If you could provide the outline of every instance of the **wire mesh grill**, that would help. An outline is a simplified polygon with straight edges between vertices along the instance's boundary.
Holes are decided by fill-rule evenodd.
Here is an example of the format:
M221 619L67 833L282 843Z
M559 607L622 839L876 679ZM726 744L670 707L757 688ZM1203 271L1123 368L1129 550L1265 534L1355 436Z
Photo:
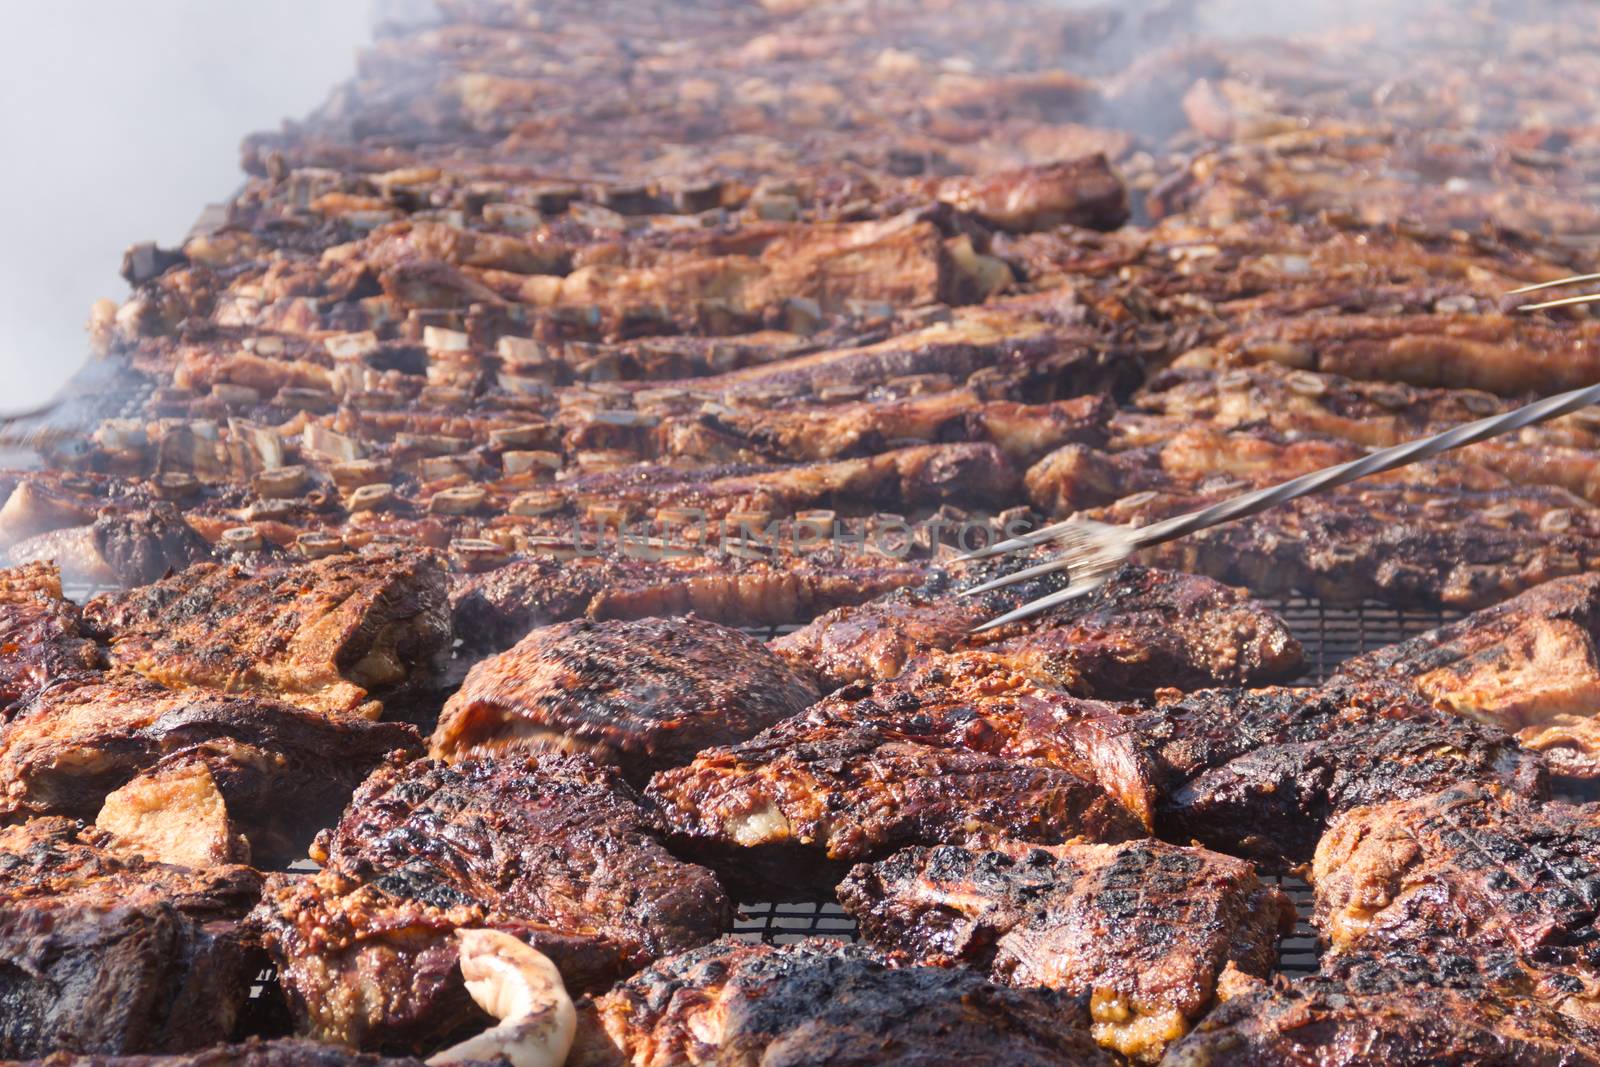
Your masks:
M1353 657L1418 635L1461 617L1461 612L1438 609L1402 609L1372 601L1353 607L1330 606L1319 598L1294 597L1266 601L1270 607L1281 615L1304 647L1306 668L1301 684L1319 684L1335 674L1340 664ZM740 904L734 935L752 941L786 944L813 936L855 941L858 936L854 920L835 903L756 903ZM1279 942L1278 970L1292 975L1315 972L1321 954L1310 919L1313 901L1311 888L1302 880L1288 876L1272 876L1266 880L1280 887L1296 905L1297 921L1293 934ZM769 637L794 627L751 631Z

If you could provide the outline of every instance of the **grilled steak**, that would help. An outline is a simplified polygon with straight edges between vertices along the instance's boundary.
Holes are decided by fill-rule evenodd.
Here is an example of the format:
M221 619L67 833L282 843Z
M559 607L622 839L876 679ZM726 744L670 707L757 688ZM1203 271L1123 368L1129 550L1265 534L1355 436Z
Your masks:
M1311 877L1317 891L1316 923L1334 950L1408 945L1426 936L1452 937L1453 943L1505 945L1542 964L1575 967L1589 975L1600 997L1600 935L1595 916L1600 906L1600 825L1558 806L1539 805L1496 787L1474 785L1347 811L1333 821L1318 847ZM1592 999L1586 1014L1600 1024L1600 999Z
M923 579L926 564L827 548L770 560L685 546L663 559L635 558L613 550L568 560L535 555L483 573L461 576L452 583L450 598L456 634L472 649L505 649L536 628L583 617L633 619L656 615L695 614L726 625L773 625L803 621L830 607L863 601L890 589Z
M450 760L542 749L579 751L620 768L626 778L642 784L655 771L688 763L698 752L713 745L737 743L802 710L817 698L816 689L758 642L745 634L690 616L686 618L566 623L535 631L509 651L478 663L445 706L429 747L433 757Z
M1555 578L1593 569L1600 532L1597 515L1565 491L1535 487L1481 491L1449 487L1356 484L1324 495L1292 501L1249 519L1216 527L1151 551L1147 563L1206 574L1221 581L1242 585L1262 596L1299 592L1346 605L1373 599L1401 606L1421 605L1471 609L1487 606ZM1224 490L1194 494L1135 496L1090 514L1104 521L1143 524L1218 501Z
M40 1061L29 1061L31 1067L422 1067L422 1061L408 1058L399 1059L352 1051L338 1046L291 1038L268 1040L253 1038L240 1044L220 1045L185 1054L128 1056L59 1054Z
M1056 685L1078 695L1114 698L1148 694L1157 688L1256 683L1286 680L1300 671L1300 648L1281 620L1259 604L1210 580L1129 566L1099 589L1025 624L974 637L967 631L991 617L1066 585L1061 573L972 597L958 597L960 591L1018 566L1008 560L986 566L975 566L957 576L937 571L919 586L907 587L857 607L837 609L772 645L780 654L815 671L825 687L892 677L918 652L981 646L1042 685Z
M646 1067L653 1064L692 1063L778 1067L865 1067L882 1064L925 1067L964 1059L993 1065L1099 1065L1111 1062L1082 1030L1085 1018L1081 1000L1051 991L997 987L970 970L911 966L861 947L819 940L780 947L726 940L661 961L599 999L580 1014L579 1038L568 1061L569 1067Z
M1250 863L1200 849L1142 841L1116 845L1002 846L984 852L949 846L907 849L879 863L857 866L839 888L840 901L860 922L863 935L882 947L904 950L933 963L956 961L977 967L1008 985L1049 987L1077 995L1088 994L1093 1034L1101 1044L1142 1062L1152 1062L1210 1008L1219 993L1236 994L1244 977L1264 978L1275 961L1277 938L1293 931L1295 907L1281 891L1261 885Z
M194 869L160 864L114 850L107 836L65 818L43 818L0 830L0 1024L0 1057L42 1057L56 1051L110 1054L191 1050L227 1039L259 963L238 922L259 896L260 879L249 867L229 866Z
M374 723L353 715L329 716L266 698L228 695L207 689L168 690L137 678L118 677L102 682L55 685L28 705L0 734L0 818L16 819L48 814L92 819L123 806L125 816L142 790L148 799L137 807L141 844L150 854L176 859L161 849L198 845L197 808L220 802L229 832L243 834L250 846L245 854L215 858L251 859L266 868L300 857L316 832L338 817L355 786L391 752L421 748L414 729L399 723ZM174 792L158 787L159 782L187 781L189 788Z
M816 461L884 452L887 441L989 442L998 446L1013 462L1027 463L1066 443L1104 444L1107 421L1115 407L1106 396L1082 396L1041 405L1026 405L1007 400L983 402L970 390L953 391L880 403L863 402L795 410L725 409L696 417L701 424L726 438L724 446L776 461ZM696 445L695 458L704 458L698 447L704 438L697 436L686 439Z
M521 936L553 959L572 993L596 990L661 956L711 941L731 923L731 907L711 873L673 858L657 842L632 792L614 774L581 757L545 754L536 757L470 761L452 767L426 760L381 769L361 786L336 828L320 837L312 853L324 869L311 877L277 876L256 916L303 1035L364 1048L423 1048L467 1027L485 1025L458 975L454 929L488 925Z
M59 572L54 565L40 563L18 568L0 570L0 723L12 718L23 705L51 683L70 676L95 674L103 665L103 656L96 645L81 634L81 616L77 606L63 599Z
M1140 835L1153 804L1152 773L1119 709L1036 688L980 652L934 657L890 682L850 687L741 744L705 750L687 766L655 774L648 791L678 842L714 867L729 886L749 899L808 899L827 896L852 862L879 857L913 844L980 843L1001 837L1052 844L1078 837L1105 842Z
M1533 800L1546 795L1546 771L1542 761L1499 730L1442 713L1404 688L1369 685L1312 689L1214 690L1190 694L1162 704L1139 730L1162 781L1156 824L1162 835L1178 841L1194 840L1279 870L1309 860L1329 818L1358 806L1425 795L1464 781L1499 784Z
M437 558L425 553L381 550L366 554L341 554L304 564L269 564L253 571L234 565L200 564L153 585L92 601L84 611L89 624L109 639L111 660L170 687L202 686L274 696L316 711L379 716L383 698L430 683L450 650L450 631L444 571Z
M1339 675L1352 680L1389 679L1412 685L1438 707L1512 731L1525 746L1542 752L1557 772L1580 777L1600 776L1600 729L1591 718L1600 702L1600 649L1595 646L1600 629L1600 576L1584 575L1554 580L1495 606L1429 632L1345 662Z
M1600 1062L1600 1031L1560 1012L1547 998L1537 976L1527 972L1510 952L1475 953L1433 941L1406 947L1383 947L1339 957L1316 975L1234 997L1214 1011L1171 1051L1164 1062L1175 1067L1196 1067L1223 1062L1248 1067L1362 1067L1452 1064L1464 1067L1523 1064L1551 1067L1586 1067Z

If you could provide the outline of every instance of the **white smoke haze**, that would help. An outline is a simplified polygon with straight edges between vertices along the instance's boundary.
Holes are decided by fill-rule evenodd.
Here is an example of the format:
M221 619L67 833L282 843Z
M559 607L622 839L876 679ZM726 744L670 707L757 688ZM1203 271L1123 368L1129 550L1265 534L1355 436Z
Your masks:
M0 200L7 208L0 254L0 410L26 408L51 397L89 353L84 326L91 303L101 296L124 299L128 289L117 273L125 247L149 239L170 247L180 242L205 205L225 199L242 183L237 144L250 131L277 127L283 117L306 113L353 72L355 51L371 37L372 0L45 0L6 0L0 7L6 46L0 70Z

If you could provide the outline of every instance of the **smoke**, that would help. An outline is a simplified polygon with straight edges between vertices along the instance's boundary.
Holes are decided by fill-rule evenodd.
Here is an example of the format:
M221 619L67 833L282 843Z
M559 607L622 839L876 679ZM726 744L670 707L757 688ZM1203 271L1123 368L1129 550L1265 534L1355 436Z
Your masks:
M128 289L117 273L123 249L142 240L178 244L205 204L226 199L241 183L237 147L243 136L309 110L353 72L355 51L370 37L372 0L275 0L268 4L208 0L55 0L4 5L7 46L0 68L0 140L7 161L0 168L0 202L7 206L6 240L0 244L0 370L7 382L0 408L14 410L49 399L88 356L84 322L96 297L124 298Z

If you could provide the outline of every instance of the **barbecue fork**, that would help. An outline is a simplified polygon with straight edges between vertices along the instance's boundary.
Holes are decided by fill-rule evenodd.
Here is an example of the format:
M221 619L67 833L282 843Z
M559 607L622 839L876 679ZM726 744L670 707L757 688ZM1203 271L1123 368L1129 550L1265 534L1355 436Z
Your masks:
M972 630L976 634L1034 616L1094 590L1135 553L1232 520L1249 516L1294 499L1342 486L1365 476L1400 468L1467 445L1481 442L1600 403L1600 384L1542 399L1514 411L1474 421L1428 437L1389 448L1270 487L1245 493L1202 509L1139 527L1126 527L1072 518L960 557L958 561L992 558L1056 541L1064 547L1059 556L965 590L959 595L970 596L1062 570L1067 573L1068 587L1029 602ZM1600 293L1525 306L1524 310L1600 301ZM1600 280L1600 275L1585 275L1518 289L1517 294L1583 281Z

